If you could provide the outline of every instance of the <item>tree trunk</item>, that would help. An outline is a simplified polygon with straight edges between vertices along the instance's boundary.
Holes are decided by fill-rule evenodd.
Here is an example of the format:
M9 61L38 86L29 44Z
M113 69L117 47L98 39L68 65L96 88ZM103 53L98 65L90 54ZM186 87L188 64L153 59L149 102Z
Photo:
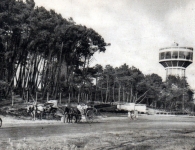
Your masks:
M108 92L109 88L108 90L109 86L109 82L108 84L109 78L110 77L106 76L106 80L107 78L106 83L106 95L105 102L107 102L108 96Z
M118 94L118 100L120 103L120 90L121 86L119 85L118 91L119 89Z
M125 97L124 86L123 89L123 103L125 101Z
M103 101L103 95L102 88L103 88L101 83L101 93L102 103Z
M97 76L96 78L96 82L95 95L95 101L97 101L97 85L98 87L97 82Z
M133 96L132 87L131 85L130 92L130 101L132 104L133 100Z
M115 90L113 85L113 97L112 101L115 101L114 93L115 94L114 90Z

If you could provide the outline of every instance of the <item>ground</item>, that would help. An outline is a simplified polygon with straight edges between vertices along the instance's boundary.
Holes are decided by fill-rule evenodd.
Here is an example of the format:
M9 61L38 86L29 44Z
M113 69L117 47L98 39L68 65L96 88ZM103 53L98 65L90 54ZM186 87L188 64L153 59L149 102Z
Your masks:
M77 124L70 124L59 121L43 120L35 120L37 121L19 119L8 117L3 117L3 125L0 131L0 149L4 150L9 149L28 150L73 150L71 149L86 150L103 150L115 149L124 150L157 150L195 150L195 117L191 116L170 116L148 115L141 115L135 120L131 120L125 115L114 115L108 116L106 116L97 118L93 123L82 122Z

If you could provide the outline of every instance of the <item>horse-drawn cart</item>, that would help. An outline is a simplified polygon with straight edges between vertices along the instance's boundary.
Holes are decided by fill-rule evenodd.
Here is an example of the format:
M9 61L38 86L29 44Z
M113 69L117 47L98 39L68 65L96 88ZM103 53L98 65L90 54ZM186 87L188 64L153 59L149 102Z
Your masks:
M54 119L56 116L55 115L58 109L57 102L57 100L51 100L47 102L43 104L44 103L38 103L34 102L32 103L28 103L26 107L27 111L27 113L31 115L33 120L35 120L36 117L40 119L44 118L47 119Z
M63 119L63 122L70 122L74 123L79 122L85 120L90 123L93 122L97 113L97 109L89 105L83 104L69 104L65 105L59 104L58 105L57 100L51 100L44 104L35 104L37 103L30 104L26 107L27 111L32 117L33 120L35 120L35 117L39 117L39 115L41 120L42 118L42 116L46 118L44 119L56 119L61 118L62 121Z
M90 123L93 122L97 113L97 112L96 108L89 106L85 104L80 104L76 106L66 106L64 112L64 122L70 122L75 123L80 122L84 120L85 120Z

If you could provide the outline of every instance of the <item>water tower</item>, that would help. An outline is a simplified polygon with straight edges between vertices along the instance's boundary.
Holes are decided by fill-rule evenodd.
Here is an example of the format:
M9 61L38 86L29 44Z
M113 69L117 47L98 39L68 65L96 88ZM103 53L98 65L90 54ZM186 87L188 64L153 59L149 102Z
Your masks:
M176 42L173 46L169 47L165 47L160 49L159 52L159 63L163 65L165 67L166 73L166 77L170 75L173 75L181 77L185 77L185 70L193 61L193 48L191 47L180 47Z

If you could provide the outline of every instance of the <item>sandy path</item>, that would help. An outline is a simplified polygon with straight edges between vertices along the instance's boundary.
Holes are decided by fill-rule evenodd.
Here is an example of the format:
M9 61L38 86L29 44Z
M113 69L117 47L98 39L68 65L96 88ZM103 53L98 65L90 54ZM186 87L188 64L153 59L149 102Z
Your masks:
M125 149L142 150L151 150L155 149L166 150L178 150L182 149L193 150L195 147L195 118L187 116L171 116L167 117L163 116L141 116L135 121L130 120L126 117L111 117L103 118L99 119L97 123L89 124L85 123L77 124L64 124L59 121L52 121L52 124L50 121L46 120L32 122L31 120L23 121L25 120L16 120L12 118L4 118L6 127L1 129L0 133L7 133L10 129L14 131L20 127L19 131L20 130L24 130L22 133L27 131L33 135L37 136L32 136L20 138L0 139L3 150L6 149L32 149L36 150L49 149L87 149L85 150L98 149L100 150L105 149L117 149L121 150ZM39 128L44 132L38 135L32 131L39 131ZM18 124L11 121L15 120ZM44 127L44 130L42 130L40 127ZM32 126L27 127L29 124ZM14 128L11 127L13 124Z

